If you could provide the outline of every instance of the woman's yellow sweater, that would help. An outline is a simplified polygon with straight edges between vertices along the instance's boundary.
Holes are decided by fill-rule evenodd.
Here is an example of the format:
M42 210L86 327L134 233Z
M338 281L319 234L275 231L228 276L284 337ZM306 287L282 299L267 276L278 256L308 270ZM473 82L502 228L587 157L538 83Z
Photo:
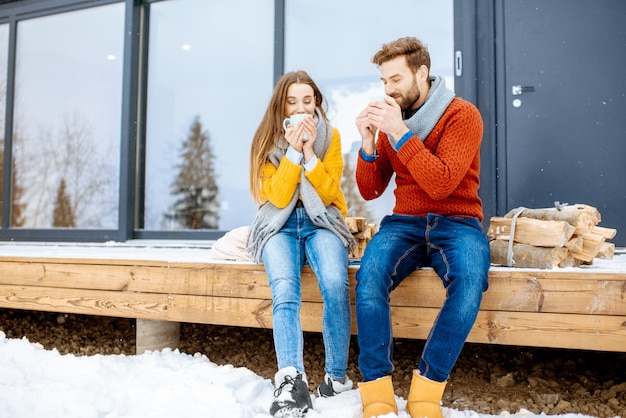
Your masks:
M341 149L341 138L338 130L333 127L331 142L328 150L323 159L319 158L313 170L303 173L315 189L325 206L334 205L346 218L347 214L347 204L341 186L341 181L343 170L343 157ZM278 167L268 161L265 165L262 177L261 197L279 208L285 208L291 200L300 182L301 171L305 168L300 164L295 164L284 155Z

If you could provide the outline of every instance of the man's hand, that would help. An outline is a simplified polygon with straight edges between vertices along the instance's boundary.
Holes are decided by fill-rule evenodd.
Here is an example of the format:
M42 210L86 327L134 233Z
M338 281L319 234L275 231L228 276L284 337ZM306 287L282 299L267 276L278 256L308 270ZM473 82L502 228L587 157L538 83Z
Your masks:
M370 124L376 128L392 136L392 139L396 141L400 139L409 129L404 122L402 118L402 111L400 107L393 98L386 96L384 101L375 101L370 103L367 108L368 112L368 119Z
M372 125L369 119L369 106L361 111L357 116L355 123L358 130L361 136L362 140L362 145L361 147L364 152L369 155L375 155L375 139L376 127Z

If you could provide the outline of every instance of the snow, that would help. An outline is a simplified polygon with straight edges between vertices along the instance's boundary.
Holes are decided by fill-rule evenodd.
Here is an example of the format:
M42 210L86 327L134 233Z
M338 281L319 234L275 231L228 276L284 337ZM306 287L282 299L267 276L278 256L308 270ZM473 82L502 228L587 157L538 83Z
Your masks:
M213 263L217 261L212 259L210 248L215 241L205 240L178 241L166 240L131 240L124 242L86 243L12 242L0 242L0 257L57 258L92 259L150 260L173 262ZM626 272L626 248L617 247L613 260L594 259L592 264L579 267L554 268L555 271L564 272L585 272L589 271L600 272L604 271L613 272ZM507 269L510 267L492 266L492 270ZM219 263L240 263L236 261L218 260ZM518 269L522 270L532 270L534 269ZM534 270L545 271L540 269Z
M178 417L233 418L270 418L268 411L273 395L273 383L246 368L236 368L231 365L217 365L204 355L191 355L168 349L135 355L100 355L88 356L62 355L56 350L45 350L42 346L23 339L7 339L4 333L0 331L0 416L10 418L50 417L71 418L123 417L134 418ZM361 418L361 403L357 388L332 398L317 398L313 395L313 410L307 414L307 418ZM443 407L444 418L479 418L491 416L469 411L460 411ZM543 416L522 411L515 414L503 413L498 417L520 417L529 418ZM404 410L406 401L398 396L399 418L410 418ZM583 417L576 414L563 414L564 418ZM386 417L397 417L393 413Z
M270 418L268 411L273 395L272 381L259 376L247 368L238 368L227 364L217 365L203 354L192 355L169 349L135 355L99 355L89 356L61 355L56 349L46 350L39 344L23 339L7 339L5 334L0 331L0 417L15 418L39 417L88 418L145 417ZM134 259L165 259L169 261L210 261L209 245L205 242L181 245L174 251L176 245L153 243L133 246L129 252L129 245L111 244L101 245L27 244L5 243L0 246L0 256L50 257L70 254L74 258L108 257L112 255ZM361 418L361 403L357 387L333 398L313 398L314 409L307 414L307 418ZM626 271L626 255L619 250L612 261L599 260L587 268ZM444 418L483 418L491 416L469 411L461 411L443 407ZM502 413L498 417L546 417L522 410L516 413ZM398 397L399 418L410 418L405 411L406 400ZM558 417L572 418L584 416L575 414L565 414Z

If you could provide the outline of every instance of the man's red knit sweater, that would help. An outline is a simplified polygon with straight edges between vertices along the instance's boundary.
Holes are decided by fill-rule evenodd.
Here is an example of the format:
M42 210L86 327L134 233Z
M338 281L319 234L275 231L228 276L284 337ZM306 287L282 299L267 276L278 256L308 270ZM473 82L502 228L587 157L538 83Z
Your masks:
M483 131L482 116L473 104L455 97L424 142L414 134L396 153L385 133L380 133L376 143L377 156L374 161L365 161L361 155L357 163L356 180L361 194L365 200L372 200L383 194L395 171L396 188L394 192L396 200L393 212L397 214L420 216L425 216L430 213L453 217L477 217L481 222L483 218L482 204L478 195L480 163L480 147Z

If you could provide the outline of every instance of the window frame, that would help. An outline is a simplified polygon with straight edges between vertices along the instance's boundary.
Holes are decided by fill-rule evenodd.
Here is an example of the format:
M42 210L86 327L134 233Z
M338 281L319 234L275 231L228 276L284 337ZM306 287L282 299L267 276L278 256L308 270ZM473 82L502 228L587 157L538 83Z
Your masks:
M116 3L125 3L124 41L120 141L119 200L117 229L69 229L17 228L11 227L11 204L2 205L2 224L0 228L0 240L11 241L85 242L126 241L134 239L197 240L213 240L223 235L227 231L219 230L186 230L164 231L142 229L143 221L145 176L146 110L148 48L147 44L150 22L150 5L163 0L25 0L21 1L0 2L0 24L9 24L9 32L6 83L6 99L4 137L4 175L2 189L2 202L11 202L12 194L13 126L15 89L17 28L21 20L41 17ZM273 72L276 82L284 70L284 20L285 0L274 0L275 13Z

